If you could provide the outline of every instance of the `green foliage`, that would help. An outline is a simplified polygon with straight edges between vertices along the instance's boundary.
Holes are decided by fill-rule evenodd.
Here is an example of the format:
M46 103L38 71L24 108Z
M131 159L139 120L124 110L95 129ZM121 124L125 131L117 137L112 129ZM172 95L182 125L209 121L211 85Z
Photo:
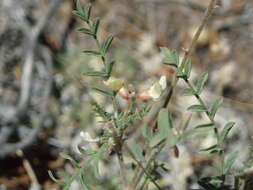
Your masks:
M203 149L200 150L201 153L210 154L217 153L221 151L220 147L218 147L220 146L216 144L214 145L213 145L207 148Z
M207 111L207 107L206 109L205 105L199 104L197 105L192 105L186 109L189 110L196 112L202 112Z
M78 164L71 156L64 153L59 154L64 158L70 161L72 165L76 168L79 168L79 165Z
M78 145L77 147L80 153L84 155L89 155L87 156L92 155L93 155L97 153L97 151L95 150L88 150L84 149L80 146Z
M223 129L219 136L219 141L221 145L223 145L226 139L229 132L233 127L235 124L234 122L230 122L226 124Z
M158 115L158 131L156 135L151 139L149 144L151 147L155 147L167 138L168 138L168 143L170 146L174 146L176 144L177 140L177 138L172 129L173 128L172 125L171 119L169 115L169 113L167 109L161 109Z
M191 88L186 88L182 90L181 93L182 95L187 96L192 96L196 94L195 90Z
M202 74L198 77L198 78L196 82L196 92L199 96L203 90L205 84L208 78L208 73L204 73Z
M98 56L99 57L103 55L98 51L92 50L85 50L82 52L88 55L94 56Z
M73 11L74 14L79 17L84 21L86 22L89 21L90 17L91 10L91 6L89 3L86 7L82 7L79 1L80 0L78 0L76 6L77 10Z
M106 40L104 44L102 45L101 50L101 51L104 56L107 52L109 48L110 47L114 37L113 36L109 36Z
M62 153L61 156L70 161L74 169L73 173L63 180L57 180L49 170L49 176L57 183L63 186L66 190L70 188L71 183L75 180L80 182L82 189L86 190L95 188L89 188L90 185L89 178L94 178L99 181L99 162L107 155L113 151L118 155L121 174L124 174L122 164L123 165L125 150L124 144L129 145L129 152L133 162L137 162L136 166L137 170L133 169L136 174L136 179L132 179L135 187L140 186L140 182L145 181L151 182L159 189L161 189L156 181L155 170L161 168L166 171L170 170L170 164L156 159L156 156L164 147L173 148L176 156L180 156L178 147L178 143L182 140L192 135L202 131L213 131L217 141L214 145L200 150L201 153L220 157L222 171L220 175L200 179L199 184L206 190L224 189L224 177L232 171L232 167L238 155L238 152L233 152L225 156L225 144L229 133L235 124L234 122L228 122L220 132L214 119L222 102L222 98L215 99L213 105L206 105L201 96L201 94L208 79L208 73L199 74L195 83L191 83L190 79L192 68L192 61L186 56L180 64L179 55L176 50L170 50L165 47L161 47L161 51L164 57L163 63L174 67L176 71L175 76L176 80L183 80L187 86L180 93L185 96L194 96L199 103L190 106L186 109L193 112L202 112L209 118L208 122L196 126L188 129L191 117L181 124L179 128L173 128L171 115L169 110L164 108L159 110L158 116L156 120L146 124L139 129L140 121L145 121L145 117L151 108L144 106L139 106L137 101L138 97L133 92L131 95L123 81L119 86L116 80L112 75L116 61L108 59L107 54L112 44L114 37L110 36L100 42L97 36L100 23L100 18L91 19L91 5L82 7L78 0L76 10L72 12L87 24L77 31L92 37L97 47L92 50L83 50L84 54L101 58L102 64L102 69L98 71L87 71L83 73L90 77L96 77L101 80L100 82L106 84L110 80L117 83L117 87L120 86L120 89L125 88L128 97L123 97L127 103L127 107L123 111L117 100L119 93L119 88L109 88L109 84L106 89L94 86L90 89L96 92L107 98L113 106L113 111L108 111L101 105L93 101L91 104L94 115L102 118L103 132L94 142L87 137L87 143L97 143L97 148L93 149L85 149L78 145L76 149L81 153L83 162L77 161L69 155ZM144 141L143 144L139 143L139 139L129 132L134 129L141 130ZM123 176L122 184L125 180ZM115 189L114 185L111 189Z
M96 116L103 118L105 121L109 121L113 119L113 114L106 112L105 109L95 102L92 102L91 104L93 107L93 111L95 112Z
M110 61L106 63L106 66L105 71L107 72L105 72L107 77L109 77L111 75L113 67L115 63L115 61Z
M139 110L141 111L136 111L135 113L131 113L126 115L126 114L122 112L123 113L119 114L115 122L116 122L116 125L123 129L127 127L132 125L135 121L142 120L145 115L149 112L149 108L148 107L144 107Z
M217 98L211 107L209 114L209 115L213 120L214 118L216 113L223 100L221 99L223 98Z
M233 164L238 156L238 152L232 152L229 154L228 155L225 161L223 168L223 173L224 175L228 174Z
M137 144L135 139L133 137L129 143L129 147L132 151L136 158L137 159L142 162L145 162L145 157L144 157L142 152L143 152L140 146Z
M93 72L88 72L84 73L85 75L93 77L99 77L103 78L108 77L108 73L104 72L95 71Z
M179 63L179 58L178 54L175 50L171 51L168 48L162 47L160 48L164 56L163 63L169 65L176 67L178 67Z
M207 130L214 129L214 127L215 127L213 123L208 123L206 124L202 124L195 127L195 129Z
M184 70L185 76L186 74L187 79L189 79L192 67L192 63L191 63L190 59L186 59Z
M102 95L110 97L114 97L115 95L116 94L112 91L107 90L103 89L96 88L92 88L92 90Z

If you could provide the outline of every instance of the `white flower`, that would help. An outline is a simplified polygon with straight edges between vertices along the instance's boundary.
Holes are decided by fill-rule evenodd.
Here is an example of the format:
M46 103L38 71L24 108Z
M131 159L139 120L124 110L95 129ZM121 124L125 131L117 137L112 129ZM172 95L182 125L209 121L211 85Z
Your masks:
M98 137L96 138L92 138L88 132L82 132L84 131L80 132L80 136L82 137L83 141L89 142L90 143L99 142L99 138Z
M98 138L92 138L88 132L82 132L84 131L80 132L78 139L77 137L76 139L73 143L73 147L76 153L77 152L78 154L82 154L79 149L79 147L85 150L95 150L96 148L96 143L100 141L100 138L96 137Z
M110 77L107 81L104 81L104 84L110 89L114 91L118 91L123 87L124 83L124 81L122 79L114 77Z
M148 91L148 95L155 100L158 99L166 88L167 86L166 76L162 76L159 81L155 82L150 88Z
M163 75L163 77L162 75L159 81L160 86L161 84L162 90L165 90L167 86L167 81L166 76Z

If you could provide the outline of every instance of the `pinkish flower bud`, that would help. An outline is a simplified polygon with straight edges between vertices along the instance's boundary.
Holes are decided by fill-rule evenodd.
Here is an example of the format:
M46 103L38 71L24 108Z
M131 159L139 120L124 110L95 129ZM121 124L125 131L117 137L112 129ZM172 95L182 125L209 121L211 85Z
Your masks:
M123 87L119 90L118 94L124 99L129 99L129 91L124 87Z
M137 95L137 99L141 99L144 100L152 98L147 90L144 91Z

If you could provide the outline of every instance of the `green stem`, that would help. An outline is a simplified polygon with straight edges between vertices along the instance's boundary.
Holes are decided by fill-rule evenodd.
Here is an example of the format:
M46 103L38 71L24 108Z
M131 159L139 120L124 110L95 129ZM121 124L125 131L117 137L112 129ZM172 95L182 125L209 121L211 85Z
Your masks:
M223 175L224 171L223 173L223 168L225 160L224 150L223 149L223 145L220 143L219 138L219 133L218 129L214 120L210 115L208 110L204 112L206 113L206 114L209 119L214 126L214 133L216 137L217 141L217 144L221 150L219 156L220 154L221 170L221 175ZM194 94L194 95L201 105L203 105L206 109L207 107L203 100L198 94ZM194 86L188 79L184 79L184 80L189 87L190 88L194 90L195 92L195 88Z
M145 174L157 188L157 189L162 190L162 189L153 178L149 173L147 169L145 169L140 161L136 158L135 157L134 153L133 153L129 147L125 144L125 147L128 152L133 159L135 161ZM136 186L133 187L136 188L137 184Z
M210 2L200 25L192 40L189 48L188 51L186 51L183 59L180 65L180 69L182 70L184 66L184 64L188 57L191 56L192 53L199 37L203 29L207 23L215 8L217 1L218 0L210 0ZM167 92L167 97L165 98L165 102L163 106L164 107L166 108L168 105L170 101L173 94L175 88L177 84L178 80L176 77L173 83L173 84L169 90L168 94ZM150 168L149 167L156 155L160 153L162 149L165 145L165 143L163 144L161 144L158 151L152 156L150 158L146 166L146 168ZM143 176L143 173L142 173L136 178L139 179L142 174Z
M98 35L94 36L94 39L98 49L100 52L101 48L100 43L97 36ZM105 58L103 54L101 57L101 59L103 64L106 65ZM91 27L91 22L89 21L87 21L88 26L91 28L92 26Z

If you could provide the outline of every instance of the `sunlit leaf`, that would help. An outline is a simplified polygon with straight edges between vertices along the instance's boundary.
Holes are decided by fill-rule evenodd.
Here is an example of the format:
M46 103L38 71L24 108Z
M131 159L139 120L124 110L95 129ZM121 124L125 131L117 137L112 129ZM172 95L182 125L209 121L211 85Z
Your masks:
M82 52L88 55L97 56L101 56L101 53L97 51L91 50L85 50Z
M160 111L158 115L158 133L152 138L150 142L150 146L153 147L157 145L167 137L169 130L169 118L168 114L169 114L167 109L164 109L160 110Z
M90 5L92 4L88 4L85 8L85 11L87 20L89 20L92 6Z
M113 97L116 95L111 91L110 91L102 89L96 88L92 88L92 90L93 90L100 94L107 96Z
M235 124L234 122L230 122L226 124L219 136L219 141L222 145L226 139L229 132L233 127Z
M185 73L179 70L177 70L176 73L176 77L179 78L186 78L187 77Z
M174 146L177 142L178 139L177 138L172 129L172 123L170 119L168 110L166 109L161 109L158 115L158 130L157 134L153 137L151 138L150 142L150 146L153 147L154 147L159 144L164 140L167 138L168 139L166 143L166 144L170 146Z
M162 47L160 48L164 56L165 56L163 60L163 63L166 64L176 67L178 67L179 63L179 57L176 51L175 50L171 51L167 48L166 47Z
M222 102L222 98L220 97L218 98L217 98L211 107L209 115L213 120L218 109Z
M80 185L81 183L82 190L89 190L86 184L86 181L83 173L82 171L79 177Z
M202 112L207 111L207 108L203 105L193 105L189 107L188 106L187 110L198 112Z
M109 75L107 73L103 72L93 71L95 72L85 72L84 75L98 77L106 77Z
M89 35L93 36L93 32L89 29L85 28L82 28L78 29L79 32Z
M183 89L180 93L185 96L192 96L196 94L197 93L193 90L195 89L190 88L187 88Z
M229 154L225 160L225 162L223 168L223 173L224 175L228 174L228 173L230 170L233 164L238 156L239 153L237 152L233 152Z
M92 24L92 28L93 36L96 37L99 25L100 21L99 18L98 18L94 19L94 20Z
M185 65L184 68L184 72L187 78L191 77L190 76L191 71L192 67L192 65L190 59L186 59Z
M113 40L113 36L109 36L106 40L101 49L101 53L102 51L104 55L108 50Z
M203 90L205 84L208 78L208 73L204 73L202 74L198 77L198 78L196 82L196 91L199 96Z
M70 161L75 168L79 168L79 165L78 164L71 156L64 153L60 153L61 156L66 159Z
M97 151L95 150L90 150L84 149L80 146L77 146L78 149L81 154L86 155L93 155L97 153Z
M92 164L94 173L96 178L99 178L100 177L99 170L99 155L95 155L92 160Z
M214 123L209 123L205 124L202 124L195 127L195 129L200 130L200 129L203 130L207 130L214 129L215 125L214 127Z
M142 161L140 162L145 162L145 159L142 153L142 149L141 148L136 142L134 138L133 137L129 143L129 147L133 153L137 160Z
M110 76L114 65L115 63L115 61L110 61L106 63L106 70L107 76Z
M217 144L215 145L213 145L207 148L203 149L200 150L201 153L210 154L211 154L215 153L220 152L221 149L220 148Z

